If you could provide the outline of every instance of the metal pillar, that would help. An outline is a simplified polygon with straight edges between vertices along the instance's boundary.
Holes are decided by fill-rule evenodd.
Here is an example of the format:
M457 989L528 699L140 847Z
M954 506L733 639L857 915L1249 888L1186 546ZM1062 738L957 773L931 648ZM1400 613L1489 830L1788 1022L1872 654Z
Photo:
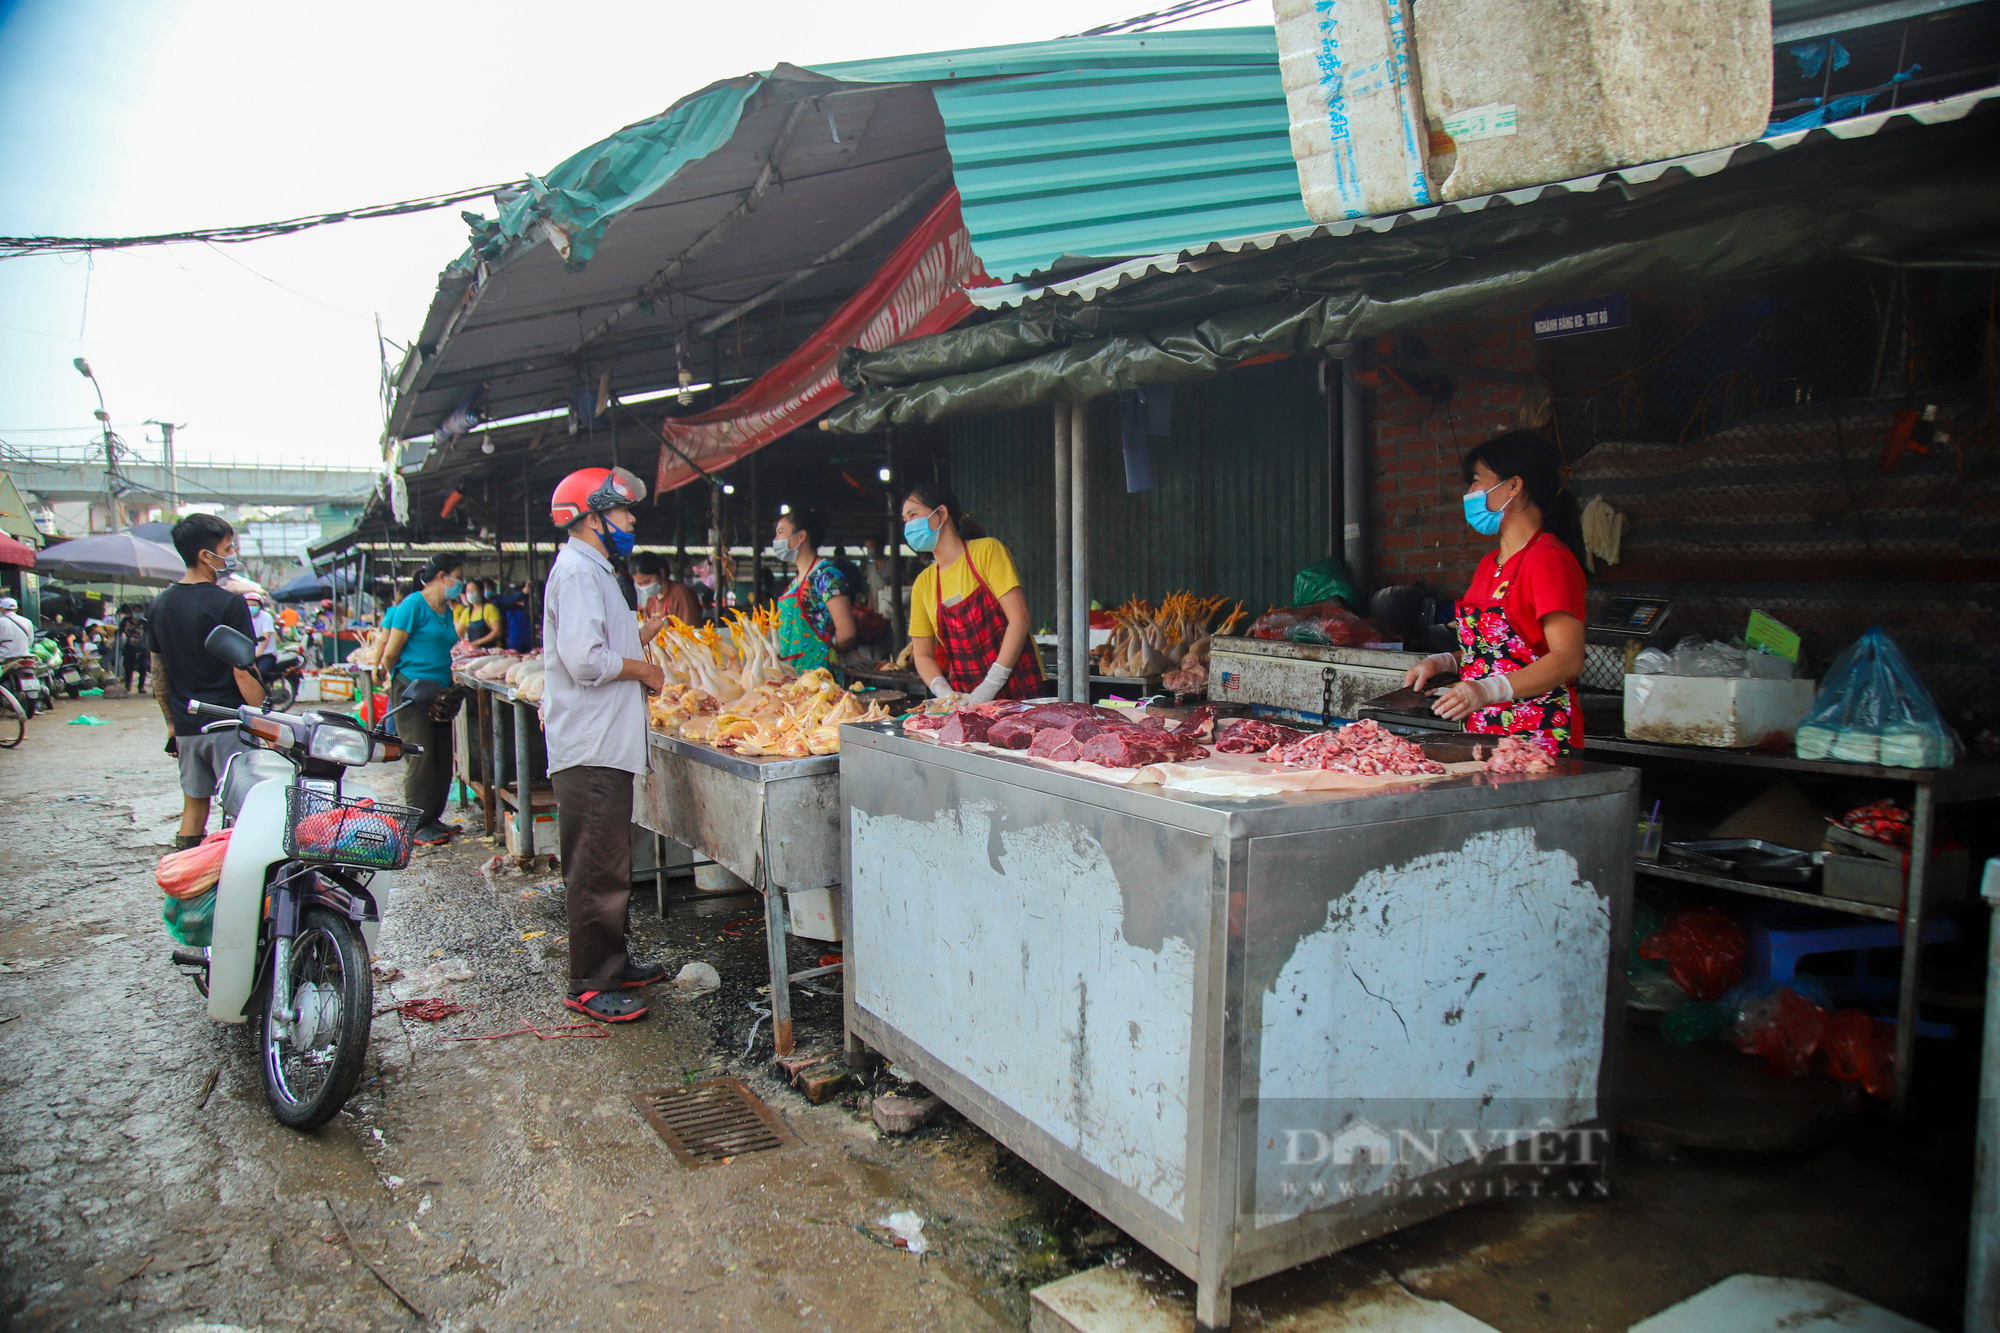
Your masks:
M1976 1114L1977 1126L1967 1285L1963 1320L1966 1333L1996 1333L2000 1328L2000 1001L2000 928L1990 931L1982 1064ZM1987 862L1981 892L2000 916L2000 857ZM1906 949L1912 949L1914 937L1906 933Z
M1366 531L1367 509L1367 466L1363 391L1351 363L1343 362L1340 367L1341 405L1341 449L1343 520L1343 558L1358 596L1366 598L1370 589L1367 561Z
M903 492L898 462L896 433L892 426L885 431L885 456L889 479L886 485L885 507L890 529L886 548L891 596L889 617L893 650L899 653L907 641L906 623L902 597L902 566L901 551L904 546L900 514Z
M1924 934L1927 923L1926 890L1933 851L1936 806L1934 786L1928 781L1915 784L1903 923L1903 941L1898 990L1899 996L1895 1040L1893 1112L1899 1119L1907 1115L1919 1018L1919 993Z
M1072 595L1070 542L1071 522L1071 404L1063 401L1053 402L1054 496L1055 520L1054 556L1055 560L1055 611L1052 618L1056 626L1058 642L1054 681L1058 698L1073 700L1073 665L1076 647L1069 611Z
M532 798L533 791L531 749L532 728L536 725L536 712L533 705L517 701L510 705L513 722L517 808L516 815L517 857L524 862L535 856Z
M711 540L714 583L714 611L715 623L720 624L723 618L725 589L726 539L724 533L724 498L719 482L711 482Z
M1070 564L1071 590L1070 613L1073 648L1071 659L1071 697L1080 702L1088 702L1090 695L1089 617L1090 607L1088 458L1089 454L1088 402L1071 403Z
M761 569L763 546L759 526L763 512L760 501L759 452L753 452L748 459L750 474L750 516L751 586L750 603L753 608L757 605L761 584ZM820 534L813 534L817 539Z

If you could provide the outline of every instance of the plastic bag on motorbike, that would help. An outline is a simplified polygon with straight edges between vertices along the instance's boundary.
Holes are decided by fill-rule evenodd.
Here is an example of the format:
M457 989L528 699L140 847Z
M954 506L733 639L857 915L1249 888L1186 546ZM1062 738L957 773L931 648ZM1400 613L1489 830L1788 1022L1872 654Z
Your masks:
M163 899L162 919L170 935L180 944L190 947L206 947L211 943L213 918L217 894L212 886L206 891L187 898L168 896Z
M1924 685L1896 644L1878 627L1871 628L1835 659L1807 716L1795 734L1798 757L1909 767L1946 767L1956 762L1957 742Z
M162 856L156 867L156 882L169 899L189 899L211 890L219 881L223 862L232 830L226 829L210 834L197 846Z

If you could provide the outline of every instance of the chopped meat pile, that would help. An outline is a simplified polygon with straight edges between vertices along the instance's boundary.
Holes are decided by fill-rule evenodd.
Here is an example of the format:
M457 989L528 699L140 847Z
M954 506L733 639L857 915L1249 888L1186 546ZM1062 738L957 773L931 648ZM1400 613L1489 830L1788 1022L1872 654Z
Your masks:
M1306 733L1287 727L1256 719L1244 719L1221 724L1217 729L1215 747L1218 752L1234 754L1264 754L1277 747L1295 743L1305 738Z
M1528 773L1546 771L1553 767L1553 762L1545 749L1536 742L1524 737L1510 735L1501 738L1490 757L1485 756L1483 746L1475 746L1475 755L1484 758L1487 771L1494 773Z
M1409 776L1445 773L1443 765L1429 759L1416 744L1391 734L1372 720L1363 720L1335 730L1316 734L1269 751L1264 760L1294 769L1320 769L1364 776Z

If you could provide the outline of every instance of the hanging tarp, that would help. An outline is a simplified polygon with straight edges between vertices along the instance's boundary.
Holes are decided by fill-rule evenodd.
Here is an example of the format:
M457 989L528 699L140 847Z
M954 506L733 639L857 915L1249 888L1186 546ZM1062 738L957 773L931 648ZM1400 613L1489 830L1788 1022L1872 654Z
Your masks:
M842 359L843 381L859 393L828 415L829 428L847 434L1058 400L1083 401L1136 386L1207 378L1254 356L1301 353L1402 328L1676 281L1736 278L1839 257L1901 262L2000 263L2000 159L1989 113L1858 141L1811 144L1738 169L1630 198L1621 193L1574 195L1279 247L1197 272L1176 273L1085 298L1058 296L985 324Z
M571 156L544 176L528 178L528 187L503 205L497 220L463 214L473 229L469 254L458 263L468 268L475 258L493 262L522 241L549 239L571 272L583 270L615 215L657 193L681 168L710 154L734 134L746 100L762 80L756 75L715 84L678 102L663 113L627 127Z
M662 447L656 489L662 493L697 479L689 457L706 473L726 466L808 422L850 395L837 375L837 360L843 348L878 350L906 338L924 336L954 327L975 308L964 289L989 282L974 252L961 215L956 190L945 194L863 286L790 355L718 408L693 416L665 419L661 433L671 447Z

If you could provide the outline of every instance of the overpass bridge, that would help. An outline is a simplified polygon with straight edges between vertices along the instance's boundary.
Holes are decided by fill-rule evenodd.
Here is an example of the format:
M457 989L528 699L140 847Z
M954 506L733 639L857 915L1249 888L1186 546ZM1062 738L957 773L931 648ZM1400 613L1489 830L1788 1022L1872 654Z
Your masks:
M325 503L356 502L365 498L379 480L379 470L328 466L309 462L285 462L205 456L177 459L171 473L164 460L122 456L113 475L100 448L69 447L30 449L9 447L0 452L0 470L9 473L22 493L50 502L89 501L112 491L166 497L177 492L182 503L302 506Z

